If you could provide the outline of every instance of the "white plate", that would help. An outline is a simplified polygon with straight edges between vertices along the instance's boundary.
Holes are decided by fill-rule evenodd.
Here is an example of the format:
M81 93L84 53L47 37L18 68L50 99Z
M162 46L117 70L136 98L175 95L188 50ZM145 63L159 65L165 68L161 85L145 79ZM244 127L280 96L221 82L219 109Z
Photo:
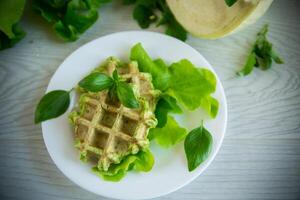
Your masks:
M193 180L204 171L214 158L220 147L224 136L227 122L227 107L226 100L223 88L217 76L217 89L214 95L220 102L220 109L217 118L213 120L205 120L205 127L212 133L214 142L212 151L208 159L195 170L189 173L182 143L170 149L163 149L154 144L150 144L155 157L155 164L152 170L148 173L129 172L124 179L116 183L104 181L91 172L91 165L79 161L79 153L74 147L73 131L67 120L67 113L58 118L42 123L42 128L44 140L49 153L54 162L61 171L71 180L83 188L94 193L107 197L122 199L143 199L152 198L164 195L179 189ZM202 55L191 47L184 43L171 37L157 33L140 31L130 31L117 33L105 36L88 43L75 51L61 64L53 76L47 89L47 92L58 89L64 89L68 90L75 86L80 80L101 63L109 56L114 56L124 60L128 60L131 47L140 41L152 58L162 58L170 63L186 58L196 65L207 68L214 71L210 64L206 61ZM190 130L200 125L201 118L201 112L196 112L192 113L187 113L182 117L178 118L180 124L186 127ZM74 98L69 110L75 105Z

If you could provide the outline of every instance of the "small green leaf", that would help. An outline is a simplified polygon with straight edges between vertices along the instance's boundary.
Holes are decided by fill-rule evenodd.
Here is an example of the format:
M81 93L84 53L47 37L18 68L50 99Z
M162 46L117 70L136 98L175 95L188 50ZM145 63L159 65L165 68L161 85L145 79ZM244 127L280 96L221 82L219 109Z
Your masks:
M274 61L278 64L283 64L284 62L282 58L275 52L276 51L272 49L271 52L271 56Z
M272 63L273 59L276 63L281 64L283 64L283 61L275 51L273 47L272 43L269 42L266 36L267 36L268 30L268 25L266 25L257 33L257 37L250 54L244 67L241 71L237 73L238 75L245 76L251 73L253 69L253 67L258 67L262 70L266 70L270 68L271 68Z
M119 81L119 76L116 69L115 71L114 69L112 76L115 81Z
M245 76L251 73L256 63L256 56L254 52L250 54L245 65L241 71L237 73L239 74L237 75L244 76Z
M133 12L133 17L138 23L140 27L144 29L149 27L150 25L151 24L157 20L157 16L155 14L153 9L143 5L136 5Z
M141 44L142 43L137 43L139 44L134 45L131 50L130 59L133 61L137 61L138 63L138 67L141 72L146 72L151 74L153 78L153 84L155 88L160 90L163 91L168 87L170 76L168 69L165 63L160 59L159 59L154 62L145 50Z
M210 117L215 118L217 115L219 107L219 102L214 98L210 96L206 96L208 97L203 98L201 104L201 108L205 110L210 116Z
M139 108L139 103L136 98L135 96L132 88L128 83L124 82L118 82L116 87L117 93L117 95L119 99L123 105L129 108Z
M177 103L176 99L166 94L161 96L156 106L155 113L155 115L158 121L157 128L161 128L166 125L167 120L167 116L169 112L178 113L182 113L182 112L181 108L177 105Z
M180 127L173 117L169 116L168 115L167 122L164 127L160 128L156 128L150 129L149 134L149 136L148 136L150 140L155 139L156 142L161 146L167 148L172 146L182 141L185 137L187 133L187 130L184 128Z
M133 18L136 20L141 28L148 28L149 26L157 21L156 26L158 26L165 25L166 27L165 33L168 35L175 37L183 41L187 40L187 31L182 27L180 23L178 23L168 6L166 0L123 0L123 4L127 5L134 4Z
M104 89L108 89L112 87L114 83L114 81L112 78L105 74L103 73L95 72L89 75L79 82L79 86L84 89L88 91L94 92L98 92L104 90Z
M184 147L188 164L188 167L189 171L193 171L195 169L208 158L212 148L213 139L211 135L208 130L207 130L201 125L200 127L193 130L188 134L186 138L184 143Z
M141 151L137 154L137 158L134 164L135 164L134 169L136 169L138 171L149 172L152 168L155 162L153 154L151 153L149 149L145 149L147 150Z
M233 5L238 1L236 0L225 0L225 1L227 5L227 6L231 7Z
M118 164L112 164L107 171L99 170L100 169L96 166L92 168L93 172L94 172L99 176L108 181L117 182L124 178L128 171L134 169L137 171L143 172L147 172L151 170L154 164L154 158L152 154L149 149L144 149L146 150L141 151L136 154L132 154L127 156Z
M200 106L202 98L205 97L215 91L216 86L214 80L209 80L211 75L208 75L204 72L200 72L189 60L183 59L178 62L171 65L169 69L171 75L169 93L177 99L179 103L182 103L186 108L190 110L194 110ZM216 78L212 75L213 79Z
M36 124L50 119L55 118L65 113L69 106L70 102L70 98L69 93L68 91L60 90L56 90L48 93L43 97L42 98L38 104L35 113L35 122Z

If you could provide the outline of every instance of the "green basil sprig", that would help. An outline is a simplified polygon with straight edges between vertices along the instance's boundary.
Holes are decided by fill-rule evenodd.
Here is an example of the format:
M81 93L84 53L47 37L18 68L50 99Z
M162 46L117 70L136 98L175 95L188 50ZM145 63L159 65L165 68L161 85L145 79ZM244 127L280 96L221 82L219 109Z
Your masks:
M257 37L245 64L242 70L237 73L237 74L241 76L245 76L249 74L253 71L254 67L258 67L262 70L265 70L270 69L273 61L278 64L283 64L284 62L276 52L273 47L272 43L267 39L268 27L268 25L265 25L257 35Z
M139 107L139 103L134 94L132 87L127 83L119 78L116 69L111 77L103 73L96 72L91 74L87 76L79 82L79 86L87 91L94 92L98 92L106 89L110 89L109 93L117 97L123 105L129 108L134 108L134 109ZM59 90L55 90L46 94L39 102L35 112L35 122L36 124L47 120L55 118L65 113L69 106L70 102L70 91Z
M117 82L116 87L117 94L118 98L122 104L126 107L131 108L138 108L139 106L139 104L135 96L132 88L128 83L120 81L121 82Z
M123 105L129 108L138 108L139 104L134 94L132 87L127 83L120 78L116 70L115 69L111 78L107 75L103 73L96 72L89 75L79 82L79 86L87 90L88 91L97 92L101 91L105 89L109 89L111 90L110 94L113 95L117 95L117 97Z
M199 127L194 129L189 133L185 139L184 143L184 147L186 156L188 163L188 167L189 171L193 171L195 169L208 158L212 148L213 139L209 131L204 128L203 124Z

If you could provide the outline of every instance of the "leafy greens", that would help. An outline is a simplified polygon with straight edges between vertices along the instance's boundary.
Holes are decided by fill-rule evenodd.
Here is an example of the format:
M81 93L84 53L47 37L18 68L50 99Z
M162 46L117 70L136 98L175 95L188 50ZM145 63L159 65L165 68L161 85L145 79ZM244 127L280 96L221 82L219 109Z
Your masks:
M163 91L156 105L155 113L158 123L156 128L150 129L148 138L155 141L161 146L167 148L180 142L185 139L184 147L188 163L189 172L193 170L206 160L211 150L212 142L212 136L203 126L203 124L199 127L193 130L188 134L186 129L181 127L169 113L182 113L181 105L190 110L201 108L207 112L210 117L214 118L217 116L219 105L218 100L210 95L216 90L216 79L214 75L210 70L202 68L196 68L188 59L183 59L178 62L172 64L169 68L162 59L160 59L153 61L144 49L141 44L136 44L131 51L130 59L137 61L140 70L152 74L154 86ZM158 84L158 80L164 80L163 84Z
M126 5L134 4L133 18L137 21L140 27L144 29L149 27L151 24L156 23L156 26L165 25L166 29L165 33L169 35L177 38L183 41L187 40L187 33L185 29L178 23L168 6L165 0L123 0L123 3ZM159 11L160 15L157 14L157 11Z
M176 144L180 142L184 139L187 134L187 130L184 128L180 127L173 117L169 116L168 115L166 125L161 128L156 128L150 129L149 135L149 139L153 139L161 146L167 148Z
M153 81L152 81L155 88L160 90L163 91L168 87L170 76L167 65L165 64L163 60L159 59L155 61L153 61L144 49L140 43L134 45L131 50L130 59L138 62L138 66L140 71L149 73L152 75Z
M12 47L26 35L24 31L19 27L18 23L23 13L24 8L26 0L1 0L0 3L0 50L1 50Z
M257 37L245 64L242 70L238 72L238 75L242 76L246 76L252 72L254 67L258 67L262 70L265 70L270 69L273 61L278 64L283 64L284 62L276 52L273 47L272 43L269 42L267 38L268 29L268 25L265 25L257 35Z
M119 181L126 176L127 172L133 170L133 169L137 171L147 172L151 170L154 164L154 158L152 154L149 149L148 149L135 154L129 155L120 162L122 163L117 164L113 164L109 167L108 171L104 171L97 168L98 167L93 167L93 171L99 176L103 178L104 180L116 182Z
M95 23L98 18L98 9L104 4L110 2L110 0L33 0L33 8L44 18L49 22L54 24L54 28L57 34L67 41L74 41L78 39L79 35L83 33Z
M184 59L180 61L171 65L169 69L171 76L169 91L167 92L173 96L189 110L194 110L200 106L203 98L209 95L215 91L215 78L213 75L205 76L205 73L200 72L190 61ZM205 72L210 73L207 69ZM181 78L185 76L187 78ZM203 70L205 69L200 69Z

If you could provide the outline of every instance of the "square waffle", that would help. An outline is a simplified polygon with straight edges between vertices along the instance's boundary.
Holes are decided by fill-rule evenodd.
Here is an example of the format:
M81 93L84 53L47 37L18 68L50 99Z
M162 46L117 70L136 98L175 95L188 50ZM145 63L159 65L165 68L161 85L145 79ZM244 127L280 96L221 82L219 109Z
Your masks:
M107 90L95 93L83 92L80 98L80 111L75 111L70 115L75 127L75 136L77 143L76 147L80 150L82 160L92 160L96 161L99 169L106 171L112 163L119 163L127 154L134 154L148 146L149 142L147 136L149 129L155 127L157 123L154 113L158 92L152 88L151 75L139 72L136 62L132 62L127 65L121 67L117 67L117 63L114 59L109 59L106 66L102 72L111 75L116 68L118 73L122 79L132 85L135 91L138 100L140 104L140 109L131 109L124 106L116 99L111 99Z

